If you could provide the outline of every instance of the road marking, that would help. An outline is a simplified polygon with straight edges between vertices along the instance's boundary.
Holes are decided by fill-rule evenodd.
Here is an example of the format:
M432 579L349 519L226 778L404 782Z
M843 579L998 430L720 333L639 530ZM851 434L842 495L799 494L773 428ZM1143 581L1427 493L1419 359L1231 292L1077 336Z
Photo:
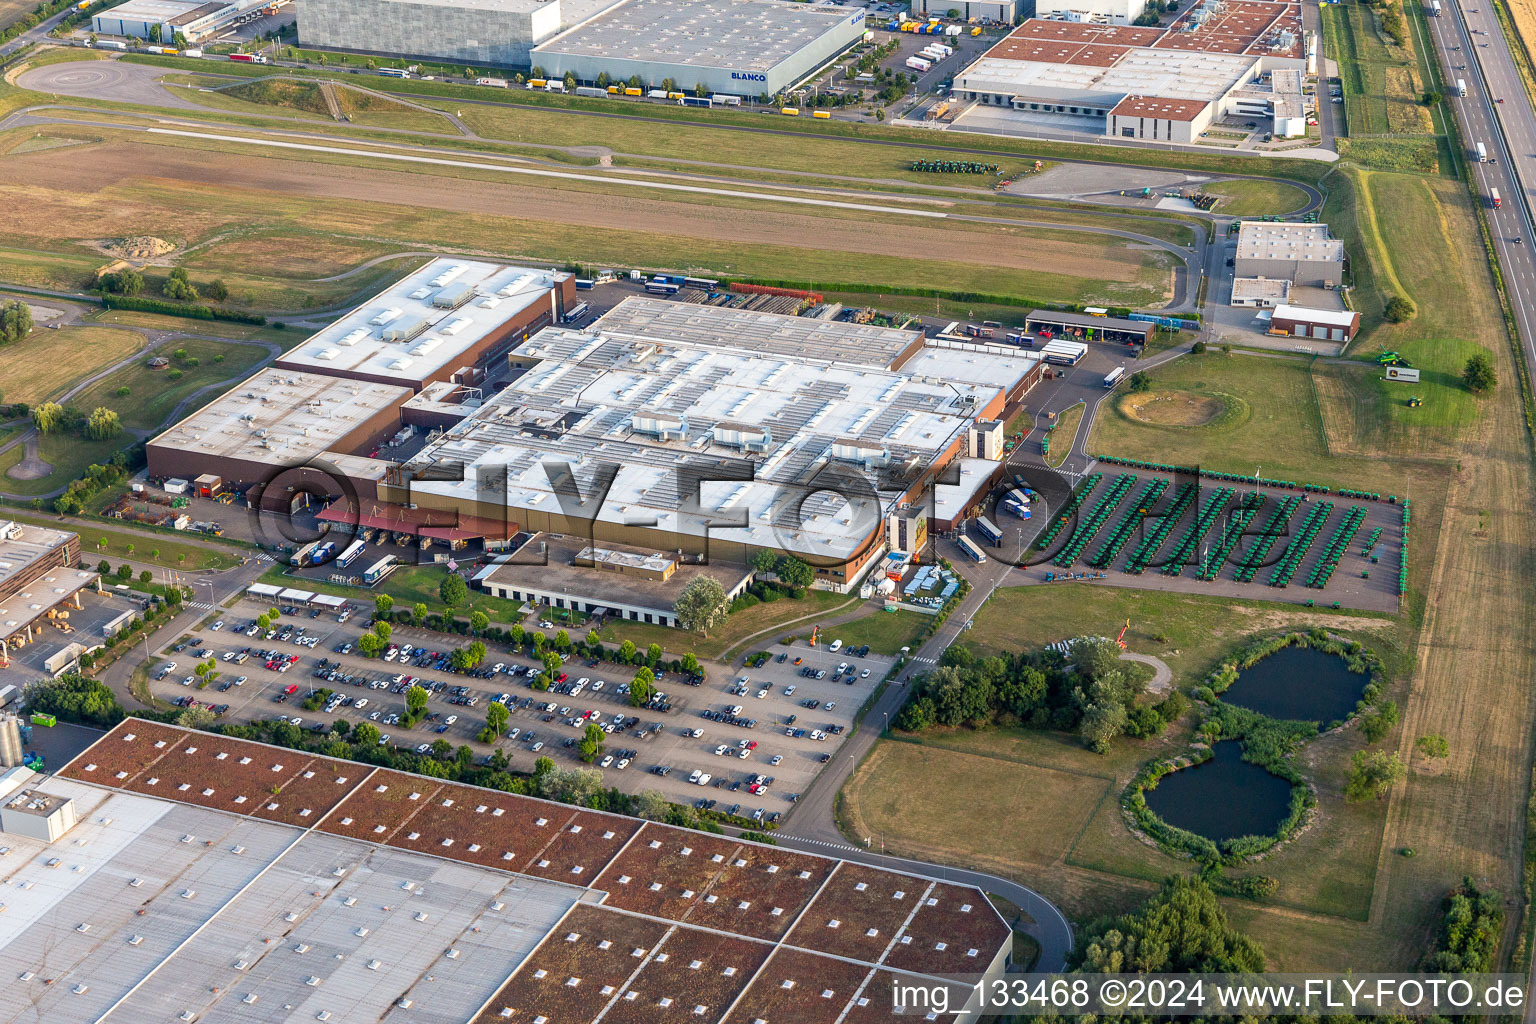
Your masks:
M209 602L203 602L195 601L193 602L188 602L188 607L196 609L207 610L213 610L216 606Z

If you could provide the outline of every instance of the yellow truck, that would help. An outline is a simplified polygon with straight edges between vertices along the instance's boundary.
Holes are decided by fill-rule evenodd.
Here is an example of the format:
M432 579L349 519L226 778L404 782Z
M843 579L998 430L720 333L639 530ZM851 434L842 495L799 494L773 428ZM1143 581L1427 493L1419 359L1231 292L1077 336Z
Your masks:
M782 107L780 113L785 116L799 116L799 111L797 107Z

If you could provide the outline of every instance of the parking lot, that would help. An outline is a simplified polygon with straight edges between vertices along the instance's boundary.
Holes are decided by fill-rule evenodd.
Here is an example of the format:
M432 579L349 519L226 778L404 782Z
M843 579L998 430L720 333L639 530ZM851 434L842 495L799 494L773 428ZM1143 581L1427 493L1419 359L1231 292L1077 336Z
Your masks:
M328 727L338 719L372 722L396 746L412 748L441 739L488 755L492 747L476 741L490 703L504 695L511 712L506 735L498 744L515 771L530 772L537 757L548 756L567 768L581 766L576 745L589 721L599 722L608 733L598 765L608 784L630 792L656 788L677 802L715 801L714 809L750 815L761 807L766 817L783 811L837 752L860 706L891 668L893 658L804 646L768 648L769 661L756 667L705 665L705 679L696 687L668 672L656 684L667 699L661 708L631 708L626 691L633 668L570 658L562 669L566 678L546 693L530 687L540 665L495 643L474 675L436 667L436 657L470 641L401 626L391 636L401 650L389 660L361 658L354 647L368 620L366 612L355 608L347 621L301 609L284 617L271 636L246 634L246 627L271 606L248 599L223 612L221 628L205 627L179 651L169 647L151 671L151 689L158 698L220 707L224 720L248 721L282 715L306 728ZM429 688L428 719L407 730L399 727L407 688L414 682ZM201 689L192 667L209 656L217 660L218 677ZM300 707L307 696L321 687L335 691L331 705L312 711ZM753 794L749 787L766 783L765 791Z

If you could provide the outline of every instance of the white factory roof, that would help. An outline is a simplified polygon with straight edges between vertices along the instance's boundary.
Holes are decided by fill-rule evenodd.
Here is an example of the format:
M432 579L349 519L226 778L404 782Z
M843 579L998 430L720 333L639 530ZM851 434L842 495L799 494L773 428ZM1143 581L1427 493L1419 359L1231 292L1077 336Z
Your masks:
M549 53L598 58L635 60L764 73L840 26L857 22L861 31L865 14L863 8L830 7L770 0L624 0L585 22L533 48L534 59Z
M1342 261L1344 257L1343 241L1330 238L1327 224L1319 223L1244 221L1240 223L1236 259L1292 260L1297 261Z
M41 1020L95 1021L110 1009L122 1020L470 1020L576 900L579 889L226 812L100 788L55 776L48 781L49 793L75 800L78 824L53 845L10 834L0 837L5 927L0 929L0 964L10 1004Z
M330 374L355 373L412 386L445 368L452 370L467 362L464 354L512 317L536 303L550 304L550 293L559 275L551 271L454 258L441 258L402 279L280 357L279 366Z
M958 482L953 484L935 483L934 516L936 520L948 522L957 518L976 501L977 495L990 476L999 469L999 462L983 459L964 458L956 460L959 474ZM941 480L953 478L950 473L941 474Z
M131 21L167 21L206 6L212 9L234 5L234 0L211 4L204 0L129 0L125 3L97 12L97 16L104 16Z
M1246 55L1161 48L1141 47L1130 49L1111 65L1074 63L994 57L983 57L956 76L956 89L1020 96L1026 100L1038 95L1044 98L1085 93L1102 94L1107 108L1130 94L1212 102L1229 92L1259 58Z
M1343 327L1353 326L1357 313L1345 310L1325 310L1316 308L1282 304L1275 307L1272 311L1272 318L1277 319L1299 321L1314 324Z
M901 372L920 378L928 378L1010 389L1041 360L1041 353L1012 346L930 341L925 348L901 365Z
M46 614L72 595L94 583L100 576L94 569L55 567L0 604L0 641L6 640ZM67 543L74 533L0 519L0 584L18 575L34 562Z
M604 521L833 557L850 557L877 527L887 506L909 486L905 474L926 469L958 441L979 412L1027 369L1027 361L999 356L995 372L978 363L964 368L965 374L990 382L923 376L868 365L794 358L737 347L726 316L715 344L672 342L605 331L546 328L515 351L518 356L543 360L406 464L413 494L439 494L468 501L476 496L476 466L505 468L509 508L554 512L562 509L544 462L572 464L580 494L590 496L599 466L616 465L617 475L596 517ZM850 501L821 492L802 502L802 485L824 470L862 482ZM726 477L733 466L742 478L701 484L695 508L680 493L679 473L696 467L704 477ZM456 465L450 480L421 479L431 467Z
M0 518L0 586L23 571L29 565L50 552L67 544L76 533Z
M319 455L388 407L400 404L411 393L409 388L269 367L154 438L149 445L179 450L194 455L243 459L276 465L298 465Z

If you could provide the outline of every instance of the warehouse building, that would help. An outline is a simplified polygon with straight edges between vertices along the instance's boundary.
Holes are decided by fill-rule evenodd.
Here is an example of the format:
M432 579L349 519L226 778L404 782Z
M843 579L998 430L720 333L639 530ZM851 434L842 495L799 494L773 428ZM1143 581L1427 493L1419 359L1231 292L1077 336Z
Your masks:
M610 6L616 0L304 0L299 4L298 28L301 45L315 48L484 65L527 66L532 46Z
M92 31L97 35L147 40L157 38L168 45L180 34L189 42L196 43L265 7L270 0L129 0L92 16Z
M1295 287L1337 288L1342 283L1345 260L1343 241L1331 238L1327 224L1250 221L1242 221L1239 227L1238 242L1234 260L1234 275L1238 278L1263 278L1288 281Z
M684 91L701 84L706 92L739 95L776 94L798 83L864 37L866 10L766 0L625 0L534 48L531 60L555 78L572 72L580 81L595 81L601 73L621 82L636 76L650 88L670 78Z
M950 96L982 113L1006 112L1021 125L1165 143L1193 143L1212 124L1226 118L1270 117L1277 135L1304 132L1306 107L1298 73L1306 64L1299 4L1280 0L1202 0L1166 29L1088 20L1028 20L956 76Z
M1011 25L1017 21L1017 0L916 0L909 6L912 16L929 16L948 17L950 11L957 11L958 20L969 22L994 22Z
M419 391L430 382L449 380L472 384L488 367L504 365L507 353L541 327L561 320L566 309L576 304L574 274L462 259L439 258L397 282L280 357L274 367L400 386Z
M526 530L591 538L598 542L740 562L756 549L788 550L814 564L820 585L845 590L882 551L885 511L920 496L943 468L964 452L968 427L976 419L997 419L1041 374L1038 355L1002 345L987 351L922 348L918 332L630 298L585 330L548 328L514 351L511 360L529 370L385 479L379 495L389 501L491 522L501 518ZM483 482L487 474L505 474L491 490Z
M32 643L50 621L62 621L59 615L81 609L80 592L97 584L100 575L92 569L76 568L82 558L78 534L12 521L0 521L0 666L8 665L13 649Z
M1357 312L1326 310L1283 304L1274 308L1270 322L1270 333L1297 337L1348 343L1359 329L1360 316Z
M51 843L26 833L3 837L27 883L7 888L0 948L10 998L38 1020L251 1020L594 1024L598 1021L883 1020L898 1014L894 981L938 988L950 999L946 1024L972 1024L981 1014L974 986L943 980L961 974L1000 985L1012 945L1011 930L984 893L970 886L605 812L130 718L114 728L45 782L48 799L73 802L74 826Z
M208 472L219 476L236 492L245 493L255 485L282 484L252 497L269 508L282 506L284 497L301 494L311 484L322 494L336 493L344 480L361 496L373 498L387 464L353 454L374 447L400 426L400 406L412 393L408 387L272 368L267 368L149 441L146 446L149 476L191 478Z
M1145 0L1037 0L1035 15L1040 18L1082 23L1096 23L1116 25L1129 25L1144 12L1146 5Z

